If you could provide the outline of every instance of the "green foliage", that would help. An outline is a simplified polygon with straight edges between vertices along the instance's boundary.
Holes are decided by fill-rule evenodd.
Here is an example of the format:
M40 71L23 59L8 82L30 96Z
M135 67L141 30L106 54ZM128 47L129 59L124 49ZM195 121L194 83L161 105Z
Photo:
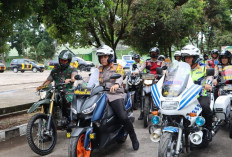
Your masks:
M48 33L43 26L38 21L38 16L31 16L31 17L25 20L21 20L17 22L14 26L14 29L13 34L10 39L11 47L12 48L16 48L20 56L21 55L27 56L36 60L40 61L44 59L52 58L55 53L55 43L54 39L51 38Z

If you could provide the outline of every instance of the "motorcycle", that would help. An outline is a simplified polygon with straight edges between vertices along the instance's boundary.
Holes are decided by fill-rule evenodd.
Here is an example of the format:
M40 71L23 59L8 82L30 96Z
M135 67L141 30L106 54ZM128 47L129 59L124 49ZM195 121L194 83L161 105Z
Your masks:
M97 82L98 82L99 72L97 68L91 75L88 84L84 86L82 85L86 83L79 84L75 90L72 105L72 116L74 121L78 124L71 134L69 146L69 157L76 157L83 156L87 157L91 155L94 149L100 149L104 148L110 144L114 142L122 143L126 141L128 134L124 129L123 125L119 123L112 109L108 103L108 99L105 91L110 91L103 86L99 86ZM129 92L125 96L125 106L128 116L133 123L134 119L133 113L131 110L132 106ZM116 79L122 76L119 74L113 74L109 79ZM82 78L76 77L75 79L79 80Z
M27 113L31 113L38 109L40 106L41 108L41 113L38 113L31 117L28 123L26 133L27 140L30 147L34 152L42 156L45 155L50 154L54 148L56 144L57 138L57 130L67 130L67 133L71 131L69 127L68 126L69 122L68 118L64 116L63 109L63 101L62 97L63 91L60 87L66 84L62 83L61 83L53 86L51 85L46 85L42 87L41 88L38 92L40 96L40 100L32 105L28 110Z
M144 128L146 128L147 127L150 120L149 117L150 113L152 113L152 111L157 110L157 109L153 101L152 100L151 93L151 89L152 85L157 83L159 79L162 75L162 70L161 68L156 68L157 74L158 75L150 74L141 73L143 82L142 96L141 107L141 112L145 115L143 116L144 124Z
M139 101L141 104L141 80L142 82L141 76L137 74L138 75L133 75L133 70L132 72L128 72L127 75L127 79L126 86L125 90L131 94L133 107L134 110L137 110L139 106L138 107ZM138 66L134 64L133 63L133 67L134 69Z
M207 146L212 139L212 135L209 131L204 125L206 120L201 116L202 108L197 98L198 94L202 91L202 86L193 83L193 81L190 75L192 71L188 63L182 62L176 62L174 61L165 74L158 83L153 85L151 89L152 91L152 96L153 100L159 109L158 111L153 111L152 124L149 128L150 137L153 142L159 142L158 157L171 156L179 156L181 152L188 153L192 148L199 147L203 147ZM214 74L213 69L207 69L207 76L213 76ZM216 112L217 110L213 102L213 98L211 100L211 105ZM226 112L220 110L222 114L226 115ZM215 125L214 132L219 126ZM216 124L218 124L218 120Z
M210 107L214 109L214 121L213 126L215 133L218 131L220 125L222 128L223 126L228 125L229 127L229 135L231 139L232 137L232 116L230 112L231 108L232 89L232 75L231 77L232 71L232 66L230 65L222 68L220 68L221 73L221 76L219 76L219 80L220 80L218 84L219 88L218 94L218 98L217 98L213 107L212 106Z

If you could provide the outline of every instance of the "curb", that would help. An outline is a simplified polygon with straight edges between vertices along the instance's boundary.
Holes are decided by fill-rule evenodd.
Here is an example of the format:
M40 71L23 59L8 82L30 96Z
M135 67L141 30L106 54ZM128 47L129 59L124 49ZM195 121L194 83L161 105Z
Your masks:
M0 142L6 141L12 138L20 136L26 135L27 124L21 124L23 125L16 126L8 129L2 130L0 132Z

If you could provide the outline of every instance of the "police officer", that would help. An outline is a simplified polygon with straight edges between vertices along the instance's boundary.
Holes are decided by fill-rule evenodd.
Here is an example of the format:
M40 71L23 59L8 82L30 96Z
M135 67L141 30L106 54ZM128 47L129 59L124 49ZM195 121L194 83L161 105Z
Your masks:
M204 54L203 57L204 60L203 61L204 64L207 64L208 60L208 54Z
M110 91L106 93L109 100L109 104L124 126L125 130L128 132L131 139L133 148L134 150L138 150L139 148L139 143L131 121L130 120L125 109L124 100L123 78L124 73L123 68L122 66L116 63L113 63L114 59L114 53L113 49L106 45L102 46L103 47L98 48L96 55L98 56L99 62L101 65L99 68L99 79L100 85L107 86L105 87L110 89ZM110 79L110 76L114 73L118 73L122 75L120 78L114 80Z
M139 69L139 72L142 72L145 68L151 71L149 72L152 74L156 74L156 68L159 67L165 66L165 63L163 61L159 61L158 58L160 54L160 50L156 47L152 47L154 48L151 48L149 52L151 59L147 60L142 65Z
M179 51L175 51L174 55L174 59L178 61L179 62L181 62L181 52Z
M219 63L218 59L219 55L219 51L217 49L213 49L211 52L211 55L212 59L207 61L207 65L211 68L213 68Z
M199 102L202 107L202 115L206 120L206 127L210 132L211 134L212 126L212 112L210 108L210 100L208 96L207 95L207 91L212 90L212 77L207 77L205 80L206 70L204 67L204 65L200 65L199 62L200 58L199 60L200 53L199 49L191 45L186 45L188 46L183 47L181 51L181 54L183 58L183 61L187 63L191 66L191 77L195 84L201 85L203 86L203 90L202 91L199 95L199 99L198 97Z
M133 60L136 61L132 64L136 64L138 69L143 65L144 61L142 60L141 59L139 54L134 54L133 56ZM146 69L145 68L143 72L146 73Z
M67 84L59 88L63 88L64 92L64 95L62 95L63 100L65 105L63 105L64 108L62 109L65 116L68 117L69 115L68 109L70 106L72 99L73 94L68 94L72 88L72 84L75 80L75 75L77 75L77 69L73 67L70 66L70 63L72 59L72 55L70 51L66 50L62 50L59 55L58 57L59 61L59 66L55 66L55 68L53 69L48 77L45 82L43 82L42 86L47 85L48 85L54 81L55 81L55 85L56 84L64 83ZM37 86L37 91L41 89L41 86L39 86L38 88Z

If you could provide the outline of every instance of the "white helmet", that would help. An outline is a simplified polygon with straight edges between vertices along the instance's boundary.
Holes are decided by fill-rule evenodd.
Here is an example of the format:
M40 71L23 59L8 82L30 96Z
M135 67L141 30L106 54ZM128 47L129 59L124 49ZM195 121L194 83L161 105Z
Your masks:
M177 56L181 56L181 51L175 51L174 56L174 57Z
M98 57L100 63L100 56L107 55L109 56L108 63L110 63L114 61L114 50L110 47L107 45L103 45L105 46L100 46L97 50L96 54Z
M201 60L199 58L200 54L200 50L196 47L192 45L187 45L183 47L181 51L181 55L183 58L183 60L185 56L193 56L194 57L193 62L193 64L197 63Z

